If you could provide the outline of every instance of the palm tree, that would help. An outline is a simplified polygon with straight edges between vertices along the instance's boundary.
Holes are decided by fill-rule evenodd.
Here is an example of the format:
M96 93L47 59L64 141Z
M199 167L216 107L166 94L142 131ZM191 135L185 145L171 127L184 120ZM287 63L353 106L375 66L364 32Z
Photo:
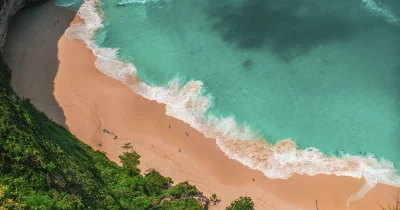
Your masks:
M400 204L399 206L400 202L398 198L398 194L396 198L395 196L396 204L396 206L390 207L388 204L388 209L384 208L381 204L379 204L382 210L400 210Z
M210 196L210 201L213 202L214 206L215 205L221 200L218 199L216 194L212 194L211 198Z
M382 210L400 210L399 205L400 202L397 200L396 201L396 206L390 207L388 204L388 209L384 208L383 206L379 204Z
M120 148L126 149L127 150L132 149L131 143L126 143Z

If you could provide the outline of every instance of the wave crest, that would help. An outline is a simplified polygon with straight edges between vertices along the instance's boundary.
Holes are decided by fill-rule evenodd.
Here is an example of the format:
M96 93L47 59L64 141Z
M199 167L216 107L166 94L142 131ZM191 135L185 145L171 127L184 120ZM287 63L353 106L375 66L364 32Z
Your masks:
M380 16L384 18L387 22L394 24L399 24L400 22L400 18L398 17L390 11L384 8L379 6L374 0L362 0L362 2L365 8L369 10L372 14L376 16Z
M194 128L203 133L209 138L215 138L218 146L229 158L236 160L249 167L260 171L270 178L286 179L294 173L310 175L322 174L353 177L366 179L367 183L360 191L349 198L348 203L361 198L377 183L381 183L400 187L400 180L392 163L384 159L378 160L372 155L365 157L354 156L342 153L340 158L334 157L327 157L316 148L310 148L303 150L299 150L295 142L289 139L280 141L273 145L264 141L258 133L253 131L246 124L238 125L233 117L220 119L216 117L204 115L210 106L211 97L201 95L202 81L191 81L183 86L179 86L179 78L174 78L165 88L146 84L139 79L136 68L132 64L123 62L117 57L118 49L100 48L95 45L95 33L103 27L97 0L88 0L80 7L79 14L85 22L79 22L67 29L66 36L70 39L76 39L84 41L97 58L95 64L98 69L105 74L126 84L135 92L151 100L155 100L160 103L166 104L166 114L181 120L189 124Z
M117 3L117 5L122 6L130 4L140 4L153 3L157 3L161 1L164 1L169 2L173 0L119 0Z

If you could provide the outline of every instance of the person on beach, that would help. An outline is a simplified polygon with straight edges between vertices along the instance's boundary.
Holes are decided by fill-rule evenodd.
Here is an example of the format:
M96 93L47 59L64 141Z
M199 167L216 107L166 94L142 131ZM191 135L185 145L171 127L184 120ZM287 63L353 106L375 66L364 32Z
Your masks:
M170 124L169 127L170 128L171 128Z
M186 131L186 135L189 136L189 135Z
M255 181L254 177L253 180L254 181Z
M180 148L179 151L180 152L181 152Z

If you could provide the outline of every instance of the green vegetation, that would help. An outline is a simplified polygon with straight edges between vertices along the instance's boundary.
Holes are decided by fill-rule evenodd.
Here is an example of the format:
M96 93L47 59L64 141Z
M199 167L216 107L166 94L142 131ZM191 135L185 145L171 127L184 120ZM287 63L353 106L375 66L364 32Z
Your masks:
M85 209L105 209L116 210L120 209L173 210L199 210L208 208L209 200L198 191L196 187L185 182L172 186L173 182L170 178L164 177L158 172L153 170L142 176L138 167L140 155L133 151L131 144L125 144L122 148L126 150L120 157L121 167L108 159L103 152L95 151L74 137L68 130L52 121L43 113L39 111L30 103L29 99L21 99L16 95L11 86L11 71L3 62L0 54L0 210L25 209L42 210L49 209L72 210ZM251 199L246 197L235 201L228 209L243 210L254 209ZM215 205L219 201L215 194L211 198Z
M388 207L388 208L383 207L385 206L380 205L381 209L384 210L400 210L400 201L397 199L399 198L395 198L396 202L395 206L392 206L392 208L389 204Z
M251 198L247 197L239 197L241 198L237 199L231 203L232 204L225 209L227 210L254 210L254 204Z
M11 70L1 61L0 66L0 210L23 209L149 209L187 209L191 210L204 209L204 203L200 202L203 195L195 187L186 182L178 184L172 187L173 181L169 178L164 177L154 170L143 176L138 168L140 155L131 150L130 145L124 145L126 151L120 156L122 167L112 162L101 152L94 150L77 139L63 127L55 123L33 106L28 99L22 100L15 94L10 84Z
M215 205L217 205L218 202L220 202L220 200L217 196L216 194L211 194L213 195L209 198L210 202L211 202Z

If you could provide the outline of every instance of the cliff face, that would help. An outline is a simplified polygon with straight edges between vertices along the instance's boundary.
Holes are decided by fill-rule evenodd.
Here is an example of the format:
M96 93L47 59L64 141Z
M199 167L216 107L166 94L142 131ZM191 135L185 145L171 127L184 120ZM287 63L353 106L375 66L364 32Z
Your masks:
M6 39L8 24L13 16L14 15L21 9L26 6L32 6L43 2L47 0L0 0L0 54L4 53L3 52L3 47L5 43Z

